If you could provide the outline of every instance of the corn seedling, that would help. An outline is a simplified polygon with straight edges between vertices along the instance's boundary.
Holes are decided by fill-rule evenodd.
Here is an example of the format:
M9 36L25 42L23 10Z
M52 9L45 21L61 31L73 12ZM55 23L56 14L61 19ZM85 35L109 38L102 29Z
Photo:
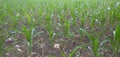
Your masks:
M60 50L61 55L62 57L66 57L65 52L64 54L63 50Z
M76 57L76 53L78 50L79 49L85 47L87 44L83 45L77 46L69 53L68 57ZM61 57L66 57L68 55L64 55L66 54L61 50L60 49Z
M29 29L24 26L23 26L22 30L23 28L23 33L25 36L27 40L27 44L29 52L30 57L32 54L31 55L32 51L33 41L34 29L35 28L31 28Z
M46 55L48 56L44 56L47 57L57 57L52 55Z
M69 57L75 57L75 53L79 50L78 49L82 48L88 44L86 44L84 45L76 46L71 52L69 55Z
M33 27L35 27L33 21L30 16L30 15L26 13L27 19L28 17L27 22L29 26L30 24L30 27L28 29L27 26L23 25L22 28L23 34L25 37L27 41L27 45L28 47L29 53L28 53L30 57L32 56L32 50L33 44L33 40L35 32L35 28Z
M53 23L52 18L48 17L50 16L48 14L46 20L47 21L46 28L48 30L49 40L51 43L53 41L56 34L55 33L53 27Z
M73 40L73 38L76 38L76 34L80 36L80 38L83 38L85 34L86 38L88 38L90 43L90 47L92 52L93 57L100 57L100 50L102 53L101 48L101 47L105 46L103 44L108 41L106 40L102 42L101 40L104 40L104 35L106 35L108 38L111 33L110 33L113 29L115 24L117 24L120 20L120 1L118 0L107 0L103 1L99 0L0 0L0 30L1 36L4 34L9 37L9 36L14 35L16 38L17 40L17 37L20 37L24 35L27 42L27 46L30 57L31 56L33 44L33 38L38 35L35 35L36 32L41 30L45 31L46 34L36 37L37 39L41 37L48 36L46 40L45 38L45 43L49 41L52 42L54 42L51 44L50 42L50 46L55 42L59 42L58 38L65 38L65 43L66 42L71 44L70 42L66 40L66 38L71 38L68 40ZM119 25L118 25L115 31L115 33L113 37L114 39L109 38L110 46L113 53L114 54L113 57L118 57L116 56L120 51L120 45L119 28L120 30ZM75 51L73 51L70 54L72 55L65 55L64 52L60 51L62 57L67 57L65 56L74 57L75 52L78 48L75 48ZM0 39L0 57L4 57L1 55L2 53L2 44L4 40L3 38L7 38L3 36ZM17 29L22 29L22 30L19 36L19 33L8 33L14 30L19 30ZM87 31L83 30L84 29L94 33L88 33ZM60 25L60 27L57 27L57 23L61 24ZM81 32L79 35L79 30L79 28L83 28L83 29L80 29L80 33ZM73 33L74 31L75 37L73 37ZM49 57L56 57L54 56L46 56ZM42 43L43 43L42 40L40 38L41 42ZM10 52L12 53L16 54L15 52ZM56 33L60 33L58 34L56 36ZM25 55L27 54L23 54L21 55ZM5 52L8 51L7 49ZM10 50L10 51L11 51L14 49ZM36 28L37 30L34 29ZM17 56L12 56L15 57ZM7 30L7 34L6 32ZM106 34L104 34L105 32ZM34 40L36 40L35 38ZM97 22L99 23L96 23ZM106 27L107 26L109 27ZM101 46L102 45L104 46Z
M112 39L110 39L111 48L113 52L113 54L115 57L119 57L117 55L120 49L120 43L119 45L120 41L120 24L115 28L117 29L113 32L114 34L114 38Z
M65 21L63 26L65 27L63 27L64 31L64 33L67 37L71 37L72 33L70 31L70 21L66 20Z
M76 57L76 55L75 55L78 50L78 49L82 48L88 44L84 45L77 46L69 53L68 57ZM67 55L63 52L64 51L60 49L59 52L60 50L61 56L62 57L66 57ZM50 55L45 56L48 57L55 57L57 56Z
M99 39L94 37L94 36L85 31L84 29L80 28L80 33L81 33L85 34L88 38L92 45L92 50L91 50L93 54L93 57L100 57L100 50L99 43Z
M2 51L3 53L3 47L5 40L4 38L0 37L0 57L4 56L3 55ZM1 33L0 35L1 37Z

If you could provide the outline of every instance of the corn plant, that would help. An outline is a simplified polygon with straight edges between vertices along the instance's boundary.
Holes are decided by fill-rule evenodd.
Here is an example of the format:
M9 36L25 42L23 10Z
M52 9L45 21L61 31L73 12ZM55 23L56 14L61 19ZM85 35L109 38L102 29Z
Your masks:
M72 33L70 31L70 21L66 20L65 21L63 26L64 32L64 33L67 37L71 37Z
M49 15L47 15L46 18L46 29L48 30L49 40L51 42L54 40L55 34L53 27L53 23L52 18L51 19Z
M116 28L116 29L114 33L114 39L110 39L111 48L113 52L113 56L115 57L119 57L117 55L120 49L120 43L119 45L120 41L120 23Z
M86 45L80 45L82 46L77 46L69 53L68 57L75 57L77 55L75 55L78 50L79 49L84 47ZM61 57L66 57L68 55L64 55L66 54L61 50L60 49Z
M90 42L92 45L92 51L91 49L93 56L94 57L100 57L100 49L101 49L99 45L99 39L95 37L93 37L95 36L88 33L88 32L81 28L80 29L80 33L81 33L85 34L88 38Z
M27 40L27 44L29 52L29 54L31 57L33 43L33 38L34 32L34 28L31 28L29 29L24 26L23 26L22 30L23 28L23 33L25 36Z
M84 45L77 46L73 49L69 55L69 57L75 57L75 53L79 50L78 49L82 48L88 44L84 44Z
M27 26L23 25L22 28L23 34L25 37L27 41L27 44L29 52L29 56L31 57L32 53L33 41L35 30L35 28L33 27L35 27L33 22L32 21L32 20L29 14L26 13L26 15L28 19L27 20L27 24L31 26L28 28Z
M44 56L47 57L57 57L52 55L46 55L48 56Z
M88 44L86 44L84 45L77 46L69 53L68 57L77 57L75 55L78 50L78 49L82 48ZM67 56L62 49L59 49L60 53L61 53L61 57L67 57ZM44 56L47 57L57 57L52 55L46 55L48 56Z
M72 34L71 32L72 30L73 29L77 30L75 29L77 28L72 28L71 30L71 24L73 24L73 27L77 27L78 28L80 24L80 26L81 28L85 28L85 25L90 26L90 30L94 31L96 27L100 26L102 27L98 27L102 29L103 30L99 32L95 35L90 34L84 30L80 29L81 33L87 36L90 42L90 45L92 45L92 49L93 57L100 57L99 54L100 48L99 44L101 41L99 43L99 39L98 39L104 32L103 28L106 29L105 25L109 23L113 24L120 21L120 1L118 0L107 0L103 1L99 0L70 0L72 1L68 0L31 0L0 0L0 29L1 31L1 27L7 31L10 31L14 29L16 30L20 28L15 26L22 26L22 32L25 37L27 41L27 45L30 53L31 55L32 51L33 40L35 33L35 22L32 20L34 19L38 20L37 23L38 26L43 27L40 29L44 29L44 25L47 32L47 33L49 37L49 41L53 42L53 41L55 37L55 32L54 28L57 28L53 25L57 23L52 22L54 21L54 17L49 17L53 14L57 20L59 23L60 21L61 26L63 29L63 33L67 38L71 38ZM113 52L114 56L115 54L116 56L119 51L120 46L119 28L120 30L119 26L118 26L115 31L114 37L113 38L115 39L110 39L111 48ZM2 37L0 39L0 50L2 50L2 44L4 40ZM66 57L66 56L63 51L62 53L61 51L62 57ZM96 19L98 19L99 23L95 24ZM59 17L59 21L56 17L58 13ZM79 19L80 23L79 25L78 22L75 22ZM73 55L69 55L69 57L73 57ZM72 21L67 18L72 18ZM2 34L0 31L1 35L0 35L1 37L3 32L2 31ZM71 52L71 54L74 54L74 52ZM97 30L98 32L99 30L99 29ZM7 34L6 34L7 36L9 35ZM23 21L26 20L25 22ZM20 23L19 21L20 19ZM90 24L89 22L90 20ZM91 28L92 26L92 30ZM97 35L97 37L95 36ZM0 57L2 57L1 55ZM49 55L48 57L50 57ZM22 21L24 22L21 22ZM76 34L76 31L75 32ZM76 48L75 49L76 51Z
M2 51L3 53L3 47L5 40L5 39L1 37L1 33L0 35L0 57L4 56L3 55Z
M48 29L49 40L52 41L54 40L55 34L53 28L52 30L52 25L53 24L49 23L46 25L47 31Z

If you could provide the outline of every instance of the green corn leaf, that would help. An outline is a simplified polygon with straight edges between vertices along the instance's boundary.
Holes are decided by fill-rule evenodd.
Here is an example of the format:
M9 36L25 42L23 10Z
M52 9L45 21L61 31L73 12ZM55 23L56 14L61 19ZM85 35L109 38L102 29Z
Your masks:
M113 44L117 46L116 49L117 51L120 47L120 43L119 45L120 41L120 25L119 23L115 31L114 40L115 43Z
M99 46L99 40L95 38L94 37L94 41L92 43L93 47L92 45L93 49L94 57L99 57L99 52L98 54Z
M80 33L85 34L91 42L92 41L94 40L94 37L85 30L81 28L80 29Z
M48 56L44 56L47 57L57 57L52 55L46 55Z
M118 43L120 40L120 24L119 24L116 29L115 32L115 33L114 39L115 37L114 41L115 39Z
M109 39L103 39L105 40L101 41L100 46L102 46L107 42L109 42Z
M63 52L65 51L60 50L60 51L62 57L66 57L65 53Z
M3 46L4 44L5 39L4 38L0 38L0 57L2 57Z
M69 55L69 57L74 57L76 52L78 49L83 47L84 46L86 45L82 45L80 46L76 46Z
M84 29L80 28L80 32L86 35L92 44L93 57L99 57L99 50L98 52L99 48L99 39L94 37L94 36L90 34L86 31Z

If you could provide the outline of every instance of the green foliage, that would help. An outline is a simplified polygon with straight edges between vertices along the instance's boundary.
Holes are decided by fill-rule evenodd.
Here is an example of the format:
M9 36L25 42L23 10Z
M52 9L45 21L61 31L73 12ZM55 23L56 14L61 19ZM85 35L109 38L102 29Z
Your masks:
M23 33L27 41L28 48L29 52L29 54L30 56L32 52L33 42L33 38L34 32L34 28L31 28L29 29L24 26L21 28L23 29Z
M117 52L120 47L120 43L119 45L120 41L120 23L116 28L114 38L114 42L116 43L113 43L117 46L116 48Z
M114 33L114 39L110 39L111 48L113 52L113 55L116 57L117 57L117 52L118 54L120 47L120 43L119 45L120 41L120 24L118 24Z
M69 53L68 57L75 57L75 55L78 50L79 49L84 47L85 46L87 45L79 45L81 46L77 46ZM65 53L61 50L59 50L61 54L62 57L66 57ZM53 57L52 55L48 55L48 56L52 56Z
M115 29L114 25L120 21L120 1L118 0L107 0L103 1L99 0L0 0L0 36L2 36L2 34L6 34L5 36L7 36L9 35L9 31L18 30L22 29L22 36L24 35L27 41L27 43L30 54L32 53L33 41L33 39L35 35L35 31L45 30L45 31L48 36L46 37L50 42L54 42L55 38L60 38L56 36L59 36L70 38L70 40L74 38L73 35L73 33L77 34L79 31L79 27L84 28L82 29L80 29L81 34L83 35L83 34L88 37L90 44L91 46L92 44L92 50L93 54L91 54L95 57L100 57L100 50L101 52L100 44L103 45L108 40L103 41L103 42L98 40L102 37L99 38L98 34L103 36L107 34L106 29L110 29L110 31L112 31L111 29ZM120 31L120 26L118 25L115 31L116 32L114 35L114 39L109 39L110 41L111 46L114 54L118 53L120 46L120 39L119 35ZM3 43L5 39L2 37L0 37L0 55L2 51L2 43ZM77 47L70 53L69 57L73 57L75 53L75 52L78 48ZM61 24L58 30L60 30L60 33L57 30L56 32L57 23ZM67 56L63 53L65 52L61 52L62 57L66 57ZM40 30L35 30L36 27L40 27ZM89 33L86 31L84 29L88 30L92 33ZM4 31L8 31L7 34ZM56 35L56 33L59 33L59 34ZM82 36L79 38L83 38ZM110 32L109 34L111 35ZM99 33L97 34L95 33ZM110 36L106 36L108 37ZM2 57L1 55L0 57ZM109 27L106 27L107 26ZM61 33L62 32L64 33Z
M33 20L30 15L30 13L29 15L26 11L25 14L25 15L27 19L26 22L27 25L23 25L22 28L22 33L25 37L27 41L28 51L29 49L29 54L31 57L32 53L33 41L33 40L35 33L35 24Z
M70 28L70 21L66 20L65 21L63 26L64 26L63 30L64 28L64 34L68 37L72 36L71 35Z
M52 42L53 41L56 34L55 35L54 29L54 25L52 19L53 18L49 16L51 16L49 13L46 17L46 21L47 25L46 23L46 28L48 32L49 37L49 41Z
M3 56L3 52L4 48L3 47L5 40L4 38L0 37L0 56L2 57ZM1 33L0 35L1 37Z
M93 57L100 57L100 52L99 39L95 37L93 37L95 36L88 33L88 32L81 28L80 29L80 33L82 33L87 36L92 45L92 47Z
M66 57L65 53L61 50L60 51L62 57Z
M46 55L48 56L44 56L47 57L57 57L52 55Z
M82 47L86 46L86 44L79 46L77 46L73 49L69 55L69 57L74 57L76 52L79 50L77 49L84 48Z

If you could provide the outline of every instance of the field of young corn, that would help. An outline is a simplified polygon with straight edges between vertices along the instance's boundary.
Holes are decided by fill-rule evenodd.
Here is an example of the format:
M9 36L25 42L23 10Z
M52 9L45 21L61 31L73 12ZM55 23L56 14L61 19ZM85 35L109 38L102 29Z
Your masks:
M0 0L0 57L120 57L120 0Z

